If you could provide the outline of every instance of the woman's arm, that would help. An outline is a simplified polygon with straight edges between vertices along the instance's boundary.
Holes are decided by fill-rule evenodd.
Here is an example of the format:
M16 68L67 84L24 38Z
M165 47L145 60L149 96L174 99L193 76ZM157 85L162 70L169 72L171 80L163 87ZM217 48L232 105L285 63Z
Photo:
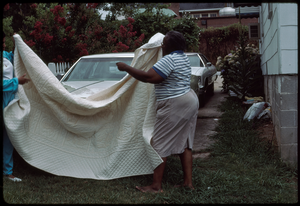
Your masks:
M125 71L131 75L133 77L138 80L143 82L156 84L161 82L165 79L159 75L153 68L149 69L147 72L140 70L134 68L122 62L119 62L115 64L117 65L119 70L121 71Z
M17 78L18 77L16 77L12 79L3 79L3 92L7 92L11 91L12 92L16 92L18 88L18 84L21 84L22 85L30 81L30 79L26 78L26 74L25 74L21 76Z
M19 82L18 79L19 78L14 78L12 79L3 79L3 92L11 92L15 93L17 91Z

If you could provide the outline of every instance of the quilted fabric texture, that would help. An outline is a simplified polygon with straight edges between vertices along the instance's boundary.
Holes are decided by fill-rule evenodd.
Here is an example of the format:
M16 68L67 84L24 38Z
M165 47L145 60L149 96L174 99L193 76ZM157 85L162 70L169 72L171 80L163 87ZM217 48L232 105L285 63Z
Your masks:
M24 160L33 166L56 175L104 180L137 175L150 174L163 161L150 144L155 121L155 102L154 85L141 82L127 74L121 81L107 89L84 99L74 96L67 91L38 56L25 44L20 36L14 34L15 44L14 68L16 76L22 76L25 72L32 81L19 87L16 97L4 110L4 119L8 134L14 147ZM152 67L162 56L161 45L164 35L157 32L147 43L136 50L131 66L146 71Z

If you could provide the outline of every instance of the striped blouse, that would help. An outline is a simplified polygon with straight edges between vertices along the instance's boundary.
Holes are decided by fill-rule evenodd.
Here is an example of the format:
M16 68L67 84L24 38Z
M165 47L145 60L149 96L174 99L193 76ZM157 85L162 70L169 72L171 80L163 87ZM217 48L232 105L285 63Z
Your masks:
M158 84L155 84L155 92L157 101L165 100L168 99L178 97L185 94L190 91L190 87L191 69L190 62L186 54L182 50L178 50L170 53L171 54L166 55L155 64L153 68L157 73L165 79L165 80Z

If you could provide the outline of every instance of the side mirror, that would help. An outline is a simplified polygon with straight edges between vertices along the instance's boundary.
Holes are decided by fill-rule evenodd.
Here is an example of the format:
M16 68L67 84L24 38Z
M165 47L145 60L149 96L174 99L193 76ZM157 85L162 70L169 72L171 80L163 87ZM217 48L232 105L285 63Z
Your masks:
M212 65L211 62L207 62L207 66L210 67Z

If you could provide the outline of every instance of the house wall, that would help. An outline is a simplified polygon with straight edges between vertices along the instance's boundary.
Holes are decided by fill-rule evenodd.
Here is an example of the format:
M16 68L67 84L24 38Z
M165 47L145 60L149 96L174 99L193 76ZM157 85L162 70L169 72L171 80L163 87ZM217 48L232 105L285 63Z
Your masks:
M271 104L272 114L272 118L279 151L282 159L293 164L298 164L298 158L298 80L298 35L297 4L289 3L271 3L271 7L269 7L268 3L262 3L260 9L260 16L259 20L261 37L260 40L261 66L264 77L265 93L266 101ZM269 19L269 12L272 11L272 15Z

